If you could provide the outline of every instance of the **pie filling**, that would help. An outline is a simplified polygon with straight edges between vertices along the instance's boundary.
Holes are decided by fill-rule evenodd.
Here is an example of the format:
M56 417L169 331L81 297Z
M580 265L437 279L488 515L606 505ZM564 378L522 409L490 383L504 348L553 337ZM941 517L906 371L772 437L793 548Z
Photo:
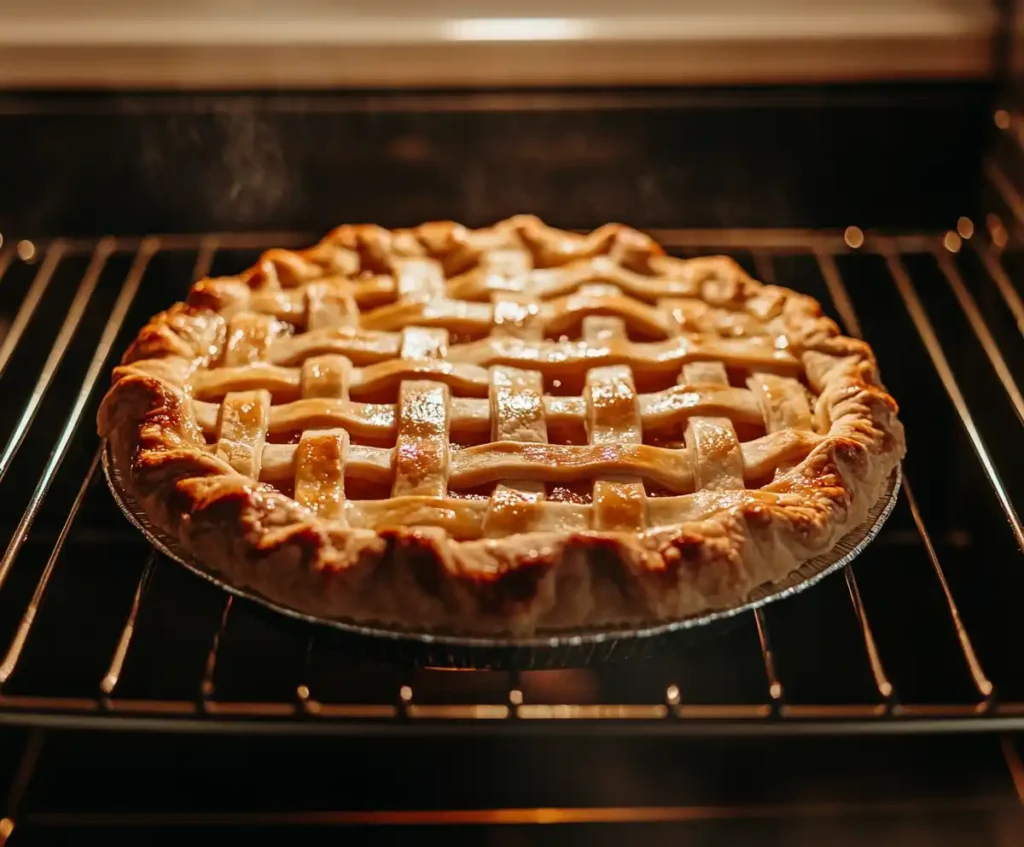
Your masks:
M239 310L229 316L225 348L191 378L192 410L210 451L242 473L274 486L325 518L380 528L408 511L381 504L412 497L456 501L462 510L536 512L534 524L544 525L545 504L554 504L559 526L639 531L653 524L649 499L684 497L698 491L758 488L804 458L822 438L815 430L810 393L798 377L803 369L783 336L738 334L727 309L701 311L713 327L697 334L688 329L678 299L658 297L665 280L651 279L646 302L607 282L590 283L578 267L573 291L546 301L540 285L550 283L553 270L532 271L529 250L519 250L513 263L515 277L489 271L478 283L491 292L491 302L454 299L440 263L427 260L400 264L390 301L382 299L377 279L370 308L360 309L358 284L342 278L305 285L305 325L283 321L288 315ZM440 520L435 512L416 504L415 513L424 524ZM502 529L483 520L480 532L500 536ZM267 300L269 280L250 297ZM516 297L504 293L511 278L516 281ZM346 305L322 314L328 300ZM653 511L670 514L664 503Z

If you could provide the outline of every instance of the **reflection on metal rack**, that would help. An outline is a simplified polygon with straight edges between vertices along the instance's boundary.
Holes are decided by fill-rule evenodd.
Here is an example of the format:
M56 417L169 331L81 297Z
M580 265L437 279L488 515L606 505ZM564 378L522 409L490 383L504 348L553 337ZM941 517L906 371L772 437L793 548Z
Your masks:
M108 668L100 683L101 705L109 710L111 704L109 699L118 683L131 642L141 603L152 577L157 561L157 553L153 550L147 556L134 593L129 613ZM88 486L95 474L97 466L95 460L84 485ZM0 679L1 685L10 673ZM74 512L69 514L69 520L73 520ZM45 587L45 581L41 580L41 586ZM21 628L27 628L24 620ZM98 461L100 455L98 451L96 459ZM26 625L31 626L31 620Z
M232 252L308 243L306 235L266 233L55 241L37 248L43 256L0 349L0 376L19 345L28 347L26 329L57 287L50 285L64 261L88 260L53 346L42 352L34 386L20 399L0 462L4 496L17 490L14 474L2 475L17 461L34 467L21 517L11 531L0 564L0 588L19 596L10 578L32 538L46 547L18 609L0 629L9 640L0 668L0 722L63 726L134 725L248 732L361 733L522 730L557 731L617 726L628 732L701 733L824 733L1024 728L1024 701L997 697L998 674L990 678L960 608L948 572L946 532L937 543L914 489L915 465L908 465L902 502L910 521L889 549L918 548L929 564L972 691L963 702L903 699L886 650L892 626L879 627L862 563L846 569L842 593L870 691L863 699L816 700L788 681L793 639L778 639L777 621L784 625L788 604L747 615L743 638L756 633L761 678L753 695L709 702L689 678L689 657L671 656L571 671L470 671L462 675L364 662L324 646L306 632L288 649L295 653L293 666L277 669L280 697L238 696L220 681L232 671L231 645L235 626L256 626L250 607L191 579L186 586L209 614L174 608L174 621L183 631L198 628L203 656L187 692L177 697L122 694L147 610L159 602L171 569L116 520L110 529L90 530L82 516L114 511L98 478L99 456L87 413L94 408L117 341L131 335L138 320L178 298L146 281L154 260L176 255L188 261L197 277L217 270L218 256ZM940 234L888 236L814 231L660 231L652 233L670 249L739 252L761 277L788 286L781 262L805 259L817 279L810 285L853 336L865 335L840 264L849 257L871 257L890 273L885 283L903 305L909 340L923 349L948 400L959 433L1006 519L1007 545L1024 550L1024 533L1017 509L903 257L909 253L933 258L1017 416L1024 420L1024 401L979 299L965 285L951 249L975 252L996 302L1024 327L1018 291L1003 266L999 246L963 224L955 246ZM131 582L115 598L122 624L100 653L92 692L34 683L42 661L32 649L51 594L72 559L125 557L125 551L140 550L131 567ZM75 367L87 361L59 421L43 413L60 370ZM86 314L117 260L129 267L108 311L91 323ZM90 621L101 613L64 590L52 610L63 621ZM70 492L52 543L37 520L48 498L61 496ZM27 262L8 251L0 256L0 274ZM340 676L348 686L337 696L324 691L328 681ZM36 462L27 446L50 438ZM317 672L337 662L344 666L336 675ZM261 637L275 638L274 624L264 624ZM76 344L91 352L81 358L69 354ZM162 642L159 648L172 657L177 645ZM62 466L75 449L85 457ZM38 654L56 649L48 640ZM883 371L899 365L883 360Z

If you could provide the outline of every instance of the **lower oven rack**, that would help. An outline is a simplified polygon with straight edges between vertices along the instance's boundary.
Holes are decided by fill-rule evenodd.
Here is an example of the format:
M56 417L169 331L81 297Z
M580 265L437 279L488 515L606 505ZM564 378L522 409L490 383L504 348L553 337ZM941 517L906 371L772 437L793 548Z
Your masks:
M314 633L287 631L154 553L122 520L103 484L93 418L115 357L148 315L181 298L191 278L242 269L260 249L310 243L311 235L288 233L178 235L7 243L0 253L0 313L10 316L0 340L0 368L8 404L0 413L0 493L6 506L0 525L0 725L201 732L389 735L456 733L743 735L1004 731L1024 729L1024 669L1017 669L1006 634L1020 629L1011 616L1024 545L1012 444L1024 415L1014 364L1024 360L1019 276L1024 266L1008 225L993 214L981 225L963 217L950 232L897 234L801 230L660 230L651 233L676 255L729 252L763 280L806 290L850 333L874 344L890 388L902 403L910 451L897 515L856 565L800 598L747 614L738 625L708 634L708 649L660 647L652 657L562 669L528 668L506 671L413 668L361 656L358 646L322 645ZM999 598L987 613L981 581Z

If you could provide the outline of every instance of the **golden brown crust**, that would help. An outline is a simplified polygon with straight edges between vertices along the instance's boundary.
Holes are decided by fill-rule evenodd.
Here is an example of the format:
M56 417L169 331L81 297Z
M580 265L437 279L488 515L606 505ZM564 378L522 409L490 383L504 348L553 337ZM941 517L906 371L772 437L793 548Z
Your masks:
M541 629L663 621L729 606L824 551L865 518L906 449L895 401L883 390L871 348L841 334L812 298L756 282L726 258L683 261L666 257L654 241L613 223L582 237L549 228L526 216L473 232L449 222L391 232L373 226L341 226L309 251L270 250L252 270L225 280L204 280L180 304L151 319L115 371L97 420L124 481L154 524L229 582L314 616L400 624L415 628L527 634ZM516 467L526 481L535 470L517 455L557 446L514 443L535 440L531 427L584 415L591 431L609 414L618 473L590 508L581 529L580 510L515 494L502 510L469 500L448 499L444 479L432 495L435 464L447 462L447 430L430 442L430 420L407 422L401 416L382 431L410 432L419 445L402 471L412 482L399 519L347 519L336 501L303 506L271 485L236 470L261 451L264 477L275 472L272 454L286 465L298 450L349 450L348 433L294 446L239 443L232 454L206 444L211 421L196 397L212 366L224 366L234 317L250 311L271 316L232 355L255 359L280 353L271 390L286 398L305 355L290 337L289 317L306 307L305 329L319 322L308 286L326 278L333 328L353 303L386 304L390 285L405 312L373 314L386 327L377 337L357 329L314 330L328 333L351 365L366 364L352 387L374 392L394 381L423 399L482 396L488 377L478 363L500 368L504 348L477 328L499 319L480 305L459 311L453 331L469 333L447 358L464 370L444 378L459 391L405 372L388 377L387 329L429 324L422 299L410 309L388 282L399 262L426 258L442 267L448 297L481 301L480 257L511 245L528 252L536 269L562 269L538 283L546 299L570 293L596 275L630 295L656 284L681 299L675 312L636 301L618 311L653 339L647 347L623 336L596 363L605 373L589 378L585 406L547 398L504 440L498 468ZM734 443L704 473L756 475L761 448L770 453L770 481L757 489L723 486L672 499L644 498L641 476L660 463L628 459L650 449L638 442L650 421L676 420L680 408L740 408L707 392L677 400L682 389L640 395L643 423L599 392L659 360L677 369L703 344L730 356L729 339L754 333L785 341L751 368L802 373L815 400L792 405L775 399L776 433L753 445ZM474 431L479 420L486 426L487 410L453 398L443 426ZM238 401L234 414L265 414L263 439L278 419L264 387ZM678 519L613 530L640 510L678 509ZM687 467L659 471L658 483L693 490ZM468 451L452 453L470 481L489 473ZM738 414L775 389L770 376L753 383ZM596 290L582 314L607 314L615 294ZM562 322L568 306L538 316ZM786 423L799 418L814 428L801 433ZM700 443L699 419L686 444ZM555 352L571 364L568 347Z

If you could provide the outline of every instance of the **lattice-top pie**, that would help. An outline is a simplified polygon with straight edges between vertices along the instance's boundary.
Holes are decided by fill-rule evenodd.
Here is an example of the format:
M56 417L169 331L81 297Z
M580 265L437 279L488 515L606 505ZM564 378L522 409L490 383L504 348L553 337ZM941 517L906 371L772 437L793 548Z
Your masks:
M214 572L273 601L319 616L456 631L526 633L550 628L660 621L733 604L829 548L867 515L904 452L903 430L867 344L841 335L813 299L752 280L729 258L669 258L648 236L616 224L577 236L522 215L478 231L442 222L391 232L375 226L342 226L308 251L271 250L240 276L197 281L187 300L151 320L125 355L99 413L99 433L110 440L114 464L150 520Z

